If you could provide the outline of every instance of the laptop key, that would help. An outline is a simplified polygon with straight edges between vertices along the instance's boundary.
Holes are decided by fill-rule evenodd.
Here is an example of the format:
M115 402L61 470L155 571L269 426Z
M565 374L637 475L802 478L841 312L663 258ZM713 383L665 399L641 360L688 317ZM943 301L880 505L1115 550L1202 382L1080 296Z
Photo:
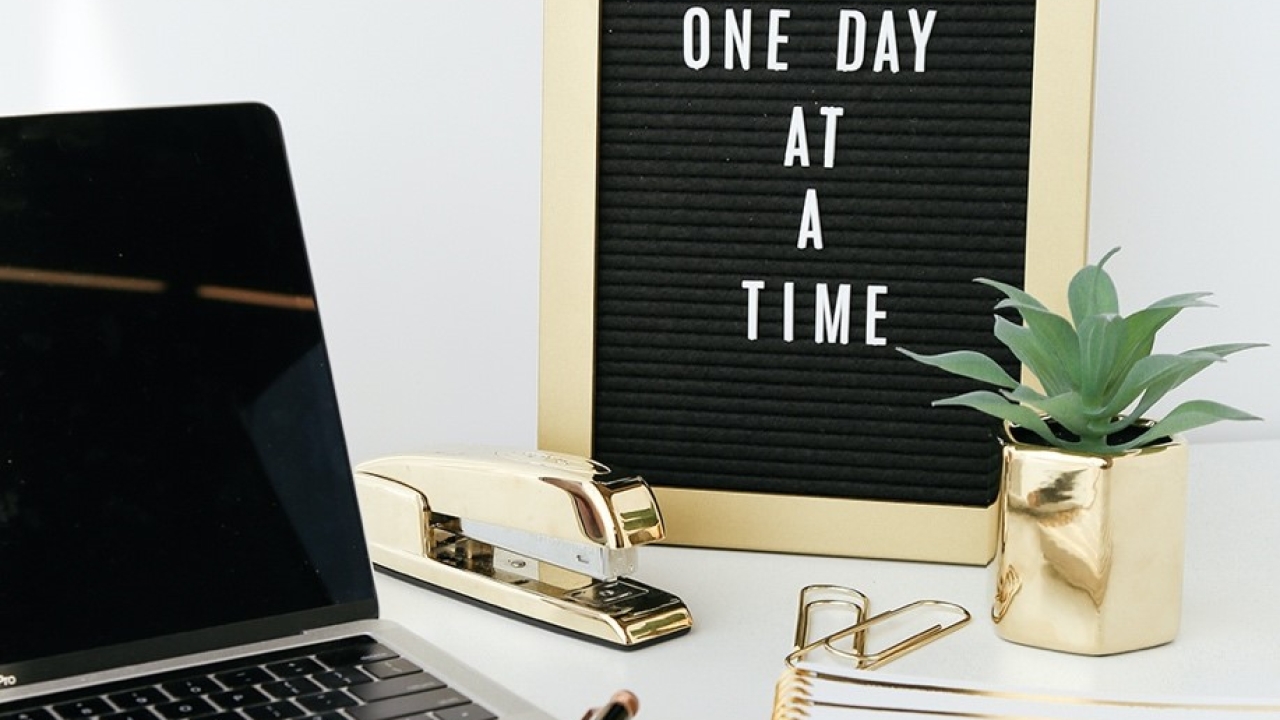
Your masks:
M244 668L215 674L214 677L229 689L235 689L262 684L276 679L261 667L252 666Z
M204 699L197 697L193 697L156 706L155 711L168 720L182 720L215 712L216 708Z
M270 702L271 698L259 690L251 687L209 695L208 699L224 710L231 710L251 705Z
M108 715L100 716L99 720L160 720L160 716L148 707L139 707Z
M358 700L342 690L337 690L299 698L297 702L309 711L316 713L320 713L358 705Z
M388 720L402 716L423 713L469 702L469 699L449 688L444 687L429 691L394 697L360 706L348 708L344 711L354 720Z
M189 697L207 695L226 689L212 678L206 676L184 678L182 680L164 683L160 686L175 699L181 699Z
M497 720L497 716L483 707L473 703L470 703L465 705L444 709L434 713L435 720Z
M420 672L421 668L405 658L394 658L365 665L362 669L377 678L386 679L416 672Z
M265 684L261 686L262 690L269 694L275 699L289 699L320 692L324 689L317 683L307 678L294 678L296 679L284 680Z
M70 702L58 705L53 708L55 713L66 720L71 720L109 714L115 711L106 701L100 698L89 698L84 700Z
M11 714L0 715L0 720L55 720L55 716L48 711L41 708L36 708Z
M350 692L362 700L370 702L392 697L431 690L444 687L444 683L426 673L419 672L390 679L384 681L364 684L351 688Z
M370 682L372 677L357 668L346 668L334 670L314 676L311 678L328 689L338 689Z
M397 657L398 654L377 642L371 641L356 643L340 648L315 654L316 658L329 667L334 669L372 663Z
M123 692L110 694L106 698L119 707L125 709L143 706L154 705L169 701L169 697L156 687L143 687Z
M241 710L253 720L285 720L302 716L306 713L297 705L288 701L280 701L269 704L250 707Z
M315 674L326 669L317 662L308 657L304 657L266 665L266 669L278 677L284 679L295 678Z

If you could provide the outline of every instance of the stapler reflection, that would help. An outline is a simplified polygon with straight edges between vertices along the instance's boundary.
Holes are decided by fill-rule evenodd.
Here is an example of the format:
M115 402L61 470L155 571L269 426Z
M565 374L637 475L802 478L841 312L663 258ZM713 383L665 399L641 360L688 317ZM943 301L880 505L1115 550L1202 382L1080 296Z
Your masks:
M630 649L689 631L692 617L679 597L624 577L636 569L636 547L663 538L662 520L652 492L640 477L617 472L588 459L564 454L489 449L385 457L358 465L356 483L371 559L382 568L527 618Z

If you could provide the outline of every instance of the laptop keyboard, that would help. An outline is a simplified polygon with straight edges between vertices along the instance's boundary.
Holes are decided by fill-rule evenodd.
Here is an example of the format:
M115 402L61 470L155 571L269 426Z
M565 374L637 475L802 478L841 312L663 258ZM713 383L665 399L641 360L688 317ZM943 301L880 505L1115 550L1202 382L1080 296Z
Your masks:
M316 718L320 720L496 720L496 716L390 649L366 636L136 679L93 689L92 694L64 693L23 703L37 703L17 710L0 707L0 720L288 720L295 718Z

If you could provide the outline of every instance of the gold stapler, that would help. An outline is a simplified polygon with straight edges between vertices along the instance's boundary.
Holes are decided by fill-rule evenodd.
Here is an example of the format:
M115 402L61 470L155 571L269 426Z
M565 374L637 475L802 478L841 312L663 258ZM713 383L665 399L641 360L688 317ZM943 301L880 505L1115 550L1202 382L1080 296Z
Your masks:
M354 475L372 562L385 570L536 621L630 649L681 634L691 629L691 615L679 597L625 577L636 569L636 547L663 538L662 519L651 489L639 476L616 471L583 457L555 453L481 449L386 457L359 464Z

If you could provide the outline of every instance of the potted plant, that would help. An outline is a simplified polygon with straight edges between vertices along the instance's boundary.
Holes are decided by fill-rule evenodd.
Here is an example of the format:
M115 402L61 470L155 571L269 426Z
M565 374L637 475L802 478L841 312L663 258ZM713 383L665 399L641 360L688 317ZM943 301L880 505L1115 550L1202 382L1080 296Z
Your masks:
M1027 292L1003 283L978 278L1006 296L995 308L1017 312L1021 325L997 314L993 333L1038 381L1038 386L1017 381L989 356L966 350L927 356L898 348L919 362L996 387L935 401L935 405L969 407L1004 421L1003 466L993 619L1001 637L1020 643L1085 654L1109 654L1159 645L1174 640L1180 623L1186 481L1186 444L1180 433L1221 420L1255 420L1254 416L1218 403L1202 400L1182 402L1157 421L1148 416L1154 405L1197 373L1254 344L1215 345L1172 354L1153 354L1156 333L1185 308L1206 306L1207 293L1175 294L1127 316L1121 316L1116 288L1104 265L1119 248L1075 274L1068 287L1069 319L1054 313Z

